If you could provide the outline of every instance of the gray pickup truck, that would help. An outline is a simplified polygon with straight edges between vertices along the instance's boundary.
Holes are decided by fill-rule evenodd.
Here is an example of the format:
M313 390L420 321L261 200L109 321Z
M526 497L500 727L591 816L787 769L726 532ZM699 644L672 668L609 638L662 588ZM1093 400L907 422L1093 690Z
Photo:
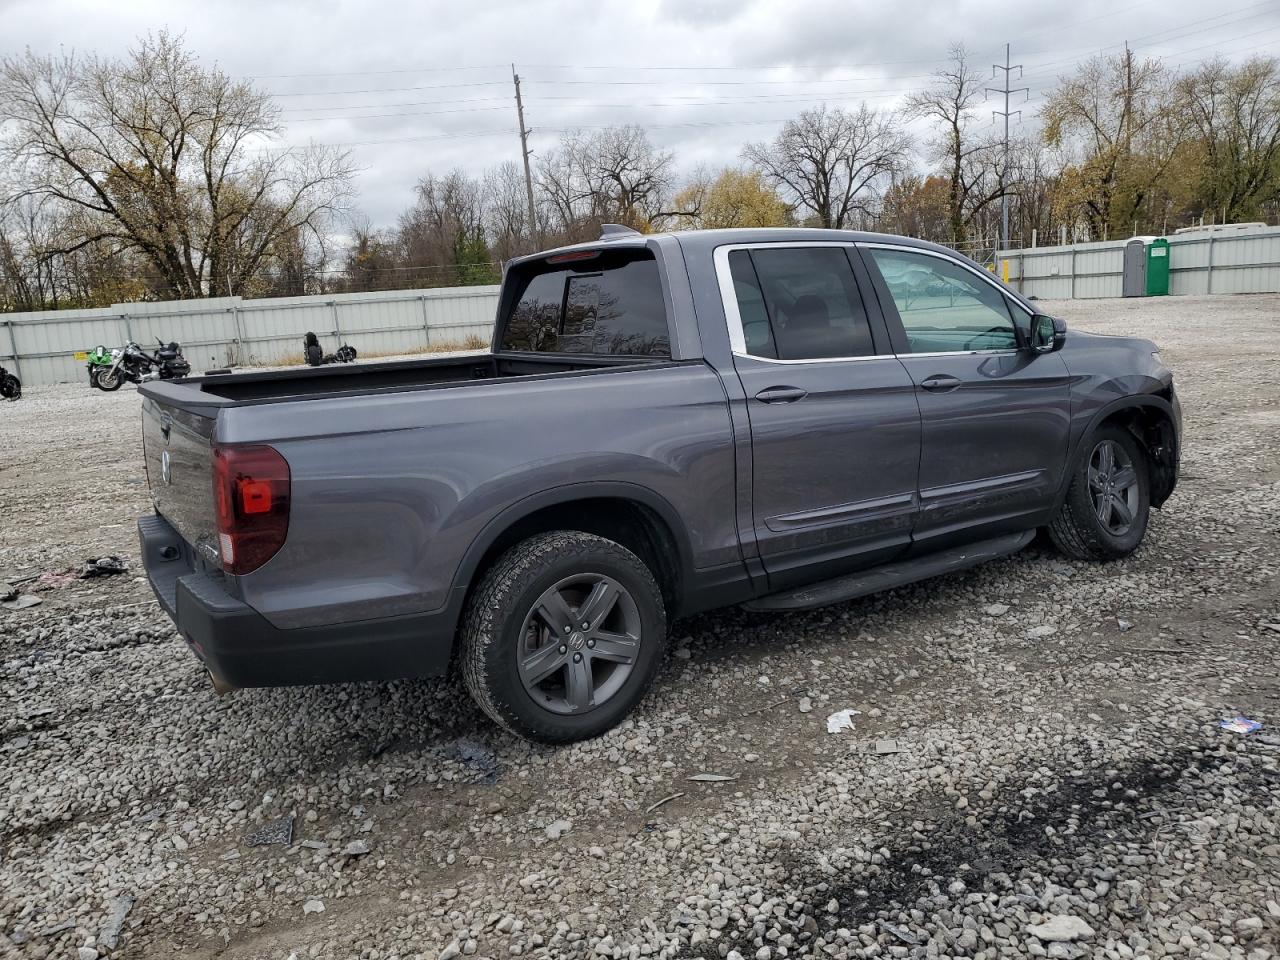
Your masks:
M594 736L620 721L640 699L660 664L670 619L733 603L779 612L831 604L1012 553L1042 529L1071 557L1104 560L1131 554L1177 481L1181 416L1170 373L1149 341L1071 332L967 259L936 245L891 236L805 229L727 230L647 236L607 225L600 240L514 260L505 272L491 353L410 361L207 377L143 384L144 450L155 513L139 521L143 558L155 593L219 688L439 676L455 661L470 693L493 719L527 738L556 743Z

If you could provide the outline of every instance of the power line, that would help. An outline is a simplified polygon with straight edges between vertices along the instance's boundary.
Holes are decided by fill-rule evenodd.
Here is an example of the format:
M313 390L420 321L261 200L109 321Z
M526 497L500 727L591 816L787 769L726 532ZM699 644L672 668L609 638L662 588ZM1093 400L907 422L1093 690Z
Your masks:
M241 75L241 79L310 79L322 77L388 75L392 74L457 72L494 69L503 69L505 65L498 64L494 65L478 65L451 67L423 67L365 71L334 71L286 74L255 74Z
M452 89L485 86L504 86L507 81L478 81L472 82L388 88L375 88L341 91L320 91L285 93L268 91L268 95L273 97L340 96L369 93L397 92L417 90L438 89Z
M893 77L826 78L821 80L743 79L708 81L652 80L610 80L594 81L546 78L534 82L549 86L582 86L659 87L673 83L720 88L751 88L805 85L805 90L787 90L772 94L745 90L742 96L726 93L718 96L656 93L659 99L624 102L611 102L551 93L536 99L547 108L594 110L656 109L719 107L768 103L801 103L812 104L900 97L909 91L907 87L864 89L814 90L815 85L862 83L898 79L918 79L926 75L910 74ZM366 109L380 110L402 106L435 106L447 104L504 103L503 97L473 97L386 104L326 105L286 108L288 113L344 111L335 115L292 118L296 121L320 121L380 119L453 114L463 112L491 112L502 107L474 107L470 111L449 109L394 113L355 114L347 111ZM1135 39L1161 38L1160 43L1231 26L1262 14L1239 15L1268 3L1255 3L1143 35ZM510 134L508 129L355 141L330 145L344 147L439 141ZM502 81L479 81L358 90L326 91L281 96L344 96L356 94L495 86ZM700 128L778 123L791 117L772 119L686 121L677 123L644 124L649 129ZM1041 93L1053 85L1053 79L1045 74L1052 64L1070 65L1087 61L1086 57L1072 61L1069 57L1032 66L1025 76L1034 79L1027 92ZM1262 35L1280 28L1280 24L1227 39L1164 53L1167 58ZM604 126L573 125L542 129L554 133L577 129L600 129ZM1091 48L1095 54L1115 45ZM678 69L653 66L654 70ZM756 68L731 68L735 70L751 70ZM1118 11L1094 19L1104 19Z
M929 79L932 74L913 74L894 77L864 77L817 79L792 79L696 81L697 86L710 86L805 85L838 83L877 82L890 79ZM562 80L539 78L527 78L536 83L561 86L565 85L610 86L652 86L669 85L674 83L688 85L689 81L669 80Z
M1187 22L1164 30L1137 36L1128 42L1135 43L1160 38L1155 43L1164 43L1205 31L1199 27L1206 23L1262 6L1274 5L1274 0L1264 0L1260 2L1213 16ZM1074 65L1091 58L1069 56L1030 65L1029 69L1032 74L1061 64ZM1125 45L1125 40L1099 47L1081 48L1090 50L1092 55L1097 55L1106 51L1121 48ZM1265 10L1233 21L1217 24L1206 29L1217 29L1265 15L1269 12ZM1165 34L1177 34L1172 37Z
M670 108L724 107L743 106L764 103L817 103L835 100L844 102L902 96L904 89L871 93L832 91L824 91L816 98L812 95L793 94L777 97L749 97L733 99L716 99L665 101L606 102L580 98L539 98L540 104L563 108L579 107L593 109ZM451 109L438 111L419 111L292 118L289 123L433 116L475 112L488 112L506 110L508 106Z
M293 123L320 122L326 122L338 120L356 120L413 117L423 117L482 112L501 111L509 109L506 105L490 107L470 107L433 111L421 111L390 113L345 115L293 118L287 122Z

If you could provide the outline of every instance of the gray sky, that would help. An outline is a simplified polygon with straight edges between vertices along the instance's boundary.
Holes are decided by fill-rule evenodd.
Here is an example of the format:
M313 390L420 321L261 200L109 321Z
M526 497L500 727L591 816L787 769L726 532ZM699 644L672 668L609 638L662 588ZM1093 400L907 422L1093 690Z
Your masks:
M152 0L0 0L0 53L69 49L121 55L137 35L165 27L182 34L198 56L279 95L290 141L349 144L360 167L358 204L375 225L389 225L412 200L413 185L423 173L460 167L470 172L519 157L510 62L522 75L534 150L550 148L563 129L636 122L649 128L654 143L675 153L681 169L737 163L743 142L772 138L786 118L818 103L891 107L943 64L950 42L964 42L980 70L1003 58L1006 39L1013 46L1013 63L1023 63L1031 100L1013 99L1032 123L1045 89L1074 64L1098 52L1116 52L1127 38L1138 53L1188 67L1219 53L1232 59L1280 52L1280 1L1078 0L1027 3L813 0L525 0L518 2L357 3L334 0L204 0L198 3Z

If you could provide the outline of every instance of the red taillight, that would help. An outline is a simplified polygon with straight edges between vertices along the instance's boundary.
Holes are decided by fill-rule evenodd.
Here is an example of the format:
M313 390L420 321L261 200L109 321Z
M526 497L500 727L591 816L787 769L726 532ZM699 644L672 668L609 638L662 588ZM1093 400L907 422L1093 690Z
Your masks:
M290 473L287 461L272 447L261 445L248 446L220 446L213 449L213 486L219 538L219 551L224 571L236 575L246 574L260 567L282 547L287 535L290 507Z

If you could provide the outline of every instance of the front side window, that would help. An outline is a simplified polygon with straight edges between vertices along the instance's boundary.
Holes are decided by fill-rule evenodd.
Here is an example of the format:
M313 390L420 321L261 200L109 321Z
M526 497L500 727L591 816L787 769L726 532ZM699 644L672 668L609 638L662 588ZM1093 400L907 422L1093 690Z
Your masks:
M505 324L501 349L511 351L632 356L671 356L666 307L657 264L650 251L605 251L594 257L562 263L540 263L524 275L513 278L519 292Z
M796 360L871 356L875 352L868 320L845 250L839 247L803 247L795 248L760 248L730 252L729 264L748 355L785 360Z
M980 350L1016 349L1018 345L1013 320L1005 297L992 285L963 267L940 257L904 251L872 248L870 252L889 290L905 331L909 353L958 352Z

